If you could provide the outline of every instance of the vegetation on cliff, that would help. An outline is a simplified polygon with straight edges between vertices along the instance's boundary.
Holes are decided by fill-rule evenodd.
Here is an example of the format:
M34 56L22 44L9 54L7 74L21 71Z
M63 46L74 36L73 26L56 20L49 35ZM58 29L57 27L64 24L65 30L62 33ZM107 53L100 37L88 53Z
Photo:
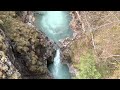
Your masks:
M119 62L120 58L120 24L119 20L120 12L102 11L84 11L78 12L80 11L76 11L73 13L75 17L74 18L74 30L78 31L82 31L81 35L79 36L81 37L76 40L75 39L70 47L71 50L70 55L73 62L74 63L72 63L77 70L78 74L76 74L75 78L120 78L120 60ZM77 22L75 25L76 19L76 17L78 21L79 19L81 23L81 29L77 29L75 27L77 27Z
M119 79L120 77L120 12L118 11L71 11L70 13L73 18L70 24L75 36L71 40L67 40L63 42L63 48L61 45L61 51L63 59L62 61L71 65L68 66L73 66L75 70L75 73L73 69L74 77L72 78L79 79L101 79L112 78ZM26 15L31 13L26 13L29 11L0 11L0 79L6 79L37 78L50 78L49 76L49 72L47 66L47 62L51 62L53 61L49 61L53 59L55 51L53 47L53 43L49 41L47 37L40 31L37 31L36 27L31 27L27 23L30 19L24 20L30 16L26 16Z
M16 15L14 11L1 11L0 14L0 18L1 24L0 22L1 27L0 27L6 36L9 41L10 42L8 42L12 49L13 55L15 59L11 61L14 65L19 71L23 79L24 78L47 78L48 71L47 66L47 58L49 58L53 56L53 54L52 54L54 50L52 47L52 45L48 40L42 33L37 31L35 28L31 27L29 27L26 23L22 22L21 18L20 17ZM2 44L5 42L1 41L0 46L4 49L6 49L6 46ZM1 39L1 40L6 38L0 37ZM5 53L5 50L4 51L3 53Z

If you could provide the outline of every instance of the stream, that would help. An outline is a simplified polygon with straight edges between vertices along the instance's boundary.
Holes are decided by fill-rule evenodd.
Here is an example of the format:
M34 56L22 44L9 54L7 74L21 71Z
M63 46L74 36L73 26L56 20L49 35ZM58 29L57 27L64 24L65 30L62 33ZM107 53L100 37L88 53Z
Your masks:
M46 35L49 39L57 44L60 41L58 40L64 39L68 37L72 37L73 32L72 31L69 25L70 23L71 18L72 20L71 16L70 16L68 11L36 11L35 14L35 24L39 30L40 30L44 33L46 34ZM68 66L66 65L68 64L63 64L61 63L60 50L58 47L56 50L56 54L54 58L54 62L48 66L48 68L52 74L55 80L56 79L71 79L71 77Z

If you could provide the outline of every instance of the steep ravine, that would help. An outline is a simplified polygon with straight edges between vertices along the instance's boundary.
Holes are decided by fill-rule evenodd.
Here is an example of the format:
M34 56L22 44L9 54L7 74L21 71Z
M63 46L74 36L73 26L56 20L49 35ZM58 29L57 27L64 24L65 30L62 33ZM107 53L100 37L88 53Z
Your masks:
M52 64L55 57L56 51L56 46L60 48L61 55L60 53L61 60L61 63L67 65L65 68L67 67L72 76L71 78L76 74L75 70L73 66L73 59L71 53L71 46L73 42L77 35L78 33L79 35L80 31L77 32L73 31L73 37L64 39L64 38L58 42L55 41L61 37L56 38L54 43L45 33L44 33L35 26L35 21L34 23L35 18L34 16L34 12L30 11L0 11L0 31L1 29L0 35L1 33L0 39L2 43L0 46L0 52L1 52L0 56L2 57L1 60L6 59L7 57L7 61L0 63L1 68L0 69L3 69L3 70L0 70L0 75L2 79L6 78L19 79L19 78L26 79L48 79L53 78L48 68L49 65ZM67 33L69 29L68 30L64 32L65 29L69 27L67 27L62 31L67 34L64 36L63 34L63 37L69 36L70 35L71 37L71 32ZM9 68L5 67L5 71L3 65L5 66L8 65ZM9 63L10 63L11 66L9 66ZM8 73L12 72L11 73L11 74ZM6 49L4 48L7 47ZM7 54L6 52L7 50Z

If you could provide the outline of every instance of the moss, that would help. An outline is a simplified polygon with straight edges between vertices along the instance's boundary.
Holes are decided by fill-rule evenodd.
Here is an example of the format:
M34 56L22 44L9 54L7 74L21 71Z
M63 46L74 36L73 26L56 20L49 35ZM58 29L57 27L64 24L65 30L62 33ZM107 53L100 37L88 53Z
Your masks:
M80 62L78 66L77 66L79 70L78 74L77 74L76 78L83 79L97 79L101 77L101 75L96 68L96 65L94 56L91 51L88 51L85 55L81 55L80 60Z

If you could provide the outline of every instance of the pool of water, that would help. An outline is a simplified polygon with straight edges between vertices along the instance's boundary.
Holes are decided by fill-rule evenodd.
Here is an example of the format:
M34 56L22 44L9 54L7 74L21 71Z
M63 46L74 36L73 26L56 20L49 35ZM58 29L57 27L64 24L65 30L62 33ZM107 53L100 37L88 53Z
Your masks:
M62 64L61 61L60 53L60 49L58 49L57 48L56 53L54 60L54 63L50 65L49 66L48 68L52 74L55 79L70 79L71 77L71 75L70 75L68 66L66 64Z
M68 11L38 11L40 12L36 12L35 17L36 17L35 22L35 24L39 29L40 30L45 33L48 37L50 39L54 41L55 42L59 42L59 40L64 39L67 37L72 37L73 33L69 25L70 23L71 18L72 20L71 16L70 16Z
M53 64L51 64L51 66L50 64L48 68L53 75L54 79L71 79L71 75L70 75L68 66L65 64L61 64L61 67L60 65L59 70L57 74L55 74L56 72L55 73L55 68Z

